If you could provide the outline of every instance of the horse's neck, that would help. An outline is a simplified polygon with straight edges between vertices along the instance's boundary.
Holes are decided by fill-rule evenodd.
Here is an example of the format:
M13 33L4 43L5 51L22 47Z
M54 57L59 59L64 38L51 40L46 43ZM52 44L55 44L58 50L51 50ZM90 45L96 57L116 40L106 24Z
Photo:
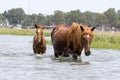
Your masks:
M44 38L43 34L41 37L41 41L40 44L42 44L44 39ZM37 34L35 37L35 40L37 40Z
M76 42L81 48L82 46L82 39L81 41L82 37L82 31L78 29L77 29L74 35L77 35L75 36L76 38Z
M43 43L44 37L42 34L41 39L41 43Z
M81 44L83 48L85 44L82 42L84 41L82 37L81 35Z

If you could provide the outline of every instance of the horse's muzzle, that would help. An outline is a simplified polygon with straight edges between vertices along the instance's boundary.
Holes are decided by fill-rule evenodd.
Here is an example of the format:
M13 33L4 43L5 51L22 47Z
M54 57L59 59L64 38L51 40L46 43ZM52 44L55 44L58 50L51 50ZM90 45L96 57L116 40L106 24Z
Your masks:
M85 51L85 55L88 56L92 53L89 51Z

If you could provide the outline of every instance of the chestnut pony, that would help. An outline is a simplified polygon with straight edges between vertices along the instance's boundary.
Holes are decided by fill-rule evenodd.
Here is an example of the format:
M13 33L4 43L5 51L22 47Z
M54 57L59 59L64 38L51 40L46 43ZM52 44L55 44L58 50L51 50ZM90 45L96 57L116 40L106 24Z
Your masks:
M43 33L44 26L38 25L35 24L36 32L36 34L33 39L33 49L34 53L42 54L46 52L46 41L44 36Z
M81 53L84 48L85 54L87 56L88 56L92 53L90 51L90 47L93 37L93 32L95 28L96 27L90 28L87 26L82 24L74 23L69 27L64 25L55 26L57 27L55 28L54 28L51 34L52 41L54 50L55 57L57 57L61 56L61 55L66 57L66 55L68 55L72 53L74 59L77 59L78 56L81 56Z

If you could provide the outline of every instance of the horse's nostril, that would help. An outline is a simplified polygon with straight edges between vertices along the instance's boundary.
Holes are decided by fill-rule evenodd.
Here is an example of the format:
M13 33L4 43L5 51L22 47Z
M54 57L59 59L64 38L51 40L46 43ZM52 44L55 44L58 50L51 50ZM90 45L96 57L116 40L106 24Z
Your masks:
M88 56L92 53L89 51L85 51L85 55Z

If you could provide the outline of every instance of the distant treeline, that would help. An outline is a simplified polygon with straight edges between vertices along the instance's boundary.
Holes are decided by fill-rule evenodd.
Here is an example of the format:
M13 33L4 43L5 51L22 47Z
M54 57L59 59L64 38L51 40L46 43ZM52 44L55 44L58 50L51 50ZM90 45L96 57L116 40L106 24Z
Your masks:
M111 27L120 28L120 10L116 11L114 8L110 8L104 12L102 13L92 12L90 11L82 12L79 10L73 10L69 12L66 12L66 13L62 11L58 10L54 11L54 14L52 15L45 15L40 13L38 14L33 14L31 15L25 14L24 10L21 8L13 8L13 9L6 11L4 11L4 12L0 14L0 23L2 23L6 22L7 19L9 23L13 25L20 24L23 26L33 26L35 24L39 24L47 26L53 25L64 24L71 25L72 22L76 22L85 24L92 27L95 26L95 27L104 26L102 25L109 27Z

